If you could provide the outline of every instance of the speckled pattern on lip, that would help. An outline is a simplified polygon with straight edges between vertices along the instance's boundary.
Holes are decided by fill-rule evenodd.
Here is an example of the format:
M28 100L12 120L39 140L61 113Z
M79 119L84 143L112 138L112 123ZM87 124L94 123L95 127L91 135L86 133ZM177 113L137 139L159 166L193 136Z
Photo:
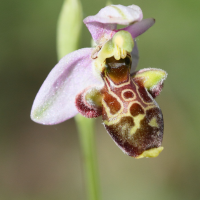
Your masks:
M152 18L142 20L143 16L142 11L138 6L134 5L129 6L117 5L110 5L100 10L96 15L87 17L84 22L88 28L97 46L96 48L84 48L73 52L62 58L49 74L40 89L34 101L31 112L31 117L33 121L46 125L57 124L62 122L76 115L78 112L85 116L90 118L102 115L103 122L106 129L118 146L127 154L134 157L152 157L157 156L162 149L161 144L163 132L163 120L161 111L154 99L161 92L163 83L167 75L163 70L155 69L148 69L135 72L139 58L137 45L135 37L143 33L152 26L156 21ZM127 25L127 27L117 30L117 24Z

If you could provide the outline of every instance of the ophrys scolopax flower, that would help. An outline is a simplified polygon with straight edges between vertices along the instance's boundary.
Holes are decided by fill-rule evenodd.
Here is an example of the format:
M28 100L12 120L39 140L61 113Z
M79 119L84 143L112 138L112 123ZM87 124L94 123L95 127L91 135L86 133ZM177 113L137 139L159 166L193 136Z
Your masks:
M52 70L41 87L34 101L31 113L31 117L35 122L48 125L60 123L74 116L79 112L86 117L92 118L102 115L103 123L107 131L119 147L127 154L136 158L145 157L154 157L158 155L163 148L161 145L163 134L163 120L162 113L158 105L154 99L160 93L165 79L167 75L165 71L151 68L135 71L138 61L138 51L135 39L137 36L143 33L154 24L155 20L152 18L142 20L143 16L141 9L135 5L128 6L116 5L112 5L101 9L97 15L87 17L84 21L90 32L96 44L96 48L84 48L71 53L62 58L56 66ZM117 29L118 24L128 26L122 29Z

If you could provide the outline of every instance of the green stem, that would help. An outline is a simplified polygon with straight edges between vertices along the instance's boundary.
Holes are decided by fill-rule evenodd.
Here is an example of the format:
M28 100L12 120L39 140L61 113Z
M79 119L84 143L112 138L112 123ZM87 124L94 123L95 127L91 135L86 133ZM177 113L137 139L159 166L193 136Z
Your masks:
M85 181L87 192L88 200L100 200L99 184L99 180L97 170L97 164L95 144L94 137L94 124L95 120L93 119L88 119L78 114L75 118L77 124L80 140L82 151L84 167L85 177Z
M80 38L81 33L82 21L82 8L80 0L64 0L64 1L58 22L57 37L57 50L59 59L65 55L77 49L78 49L78 42ZM88 200L100 200L99 193L100 195L99 188L99 182L97 174L97 169L95 152L94 131L94 119L88 119L79 115L75 117L79 133L83 157L85 181L87 192Z

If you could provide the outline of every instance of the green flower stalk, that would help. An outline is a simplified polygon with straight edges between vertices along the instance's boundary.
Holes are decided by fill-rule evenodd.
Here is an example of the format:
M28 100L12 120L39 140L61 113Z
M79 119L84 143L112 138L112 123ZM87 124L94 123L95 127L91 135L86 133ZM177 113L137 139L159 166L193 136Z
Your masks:
M79 0L65 0L62 7L58 21L57 32L57 48L58 60L59 60L66 55L78 49L79 47L80 36L81 34L83 16L82 12L82 8L81 4Z
M87 119L79 114L75 116L75 118L79 133L80 140L83 158L84 172L84 176L86 185L87 193L88 200L100 200L100 189L98 172L96 155L95 140L94 136L95 126L95 120L93 119Z
M97 166L96 162L94 133L95 129L94 126L95 119L88 119L80 115L75 115L75 119L78 129L80 141L83 165L84 169L84 173L85 185L88 200L99 200L100 193L99 188ZM64 56L70 53L79 48L79 44L82 26L82 8L81 4L79 0L65 0L62 7L59 18L58 22L57 35L57 48L58 58L60 59Z

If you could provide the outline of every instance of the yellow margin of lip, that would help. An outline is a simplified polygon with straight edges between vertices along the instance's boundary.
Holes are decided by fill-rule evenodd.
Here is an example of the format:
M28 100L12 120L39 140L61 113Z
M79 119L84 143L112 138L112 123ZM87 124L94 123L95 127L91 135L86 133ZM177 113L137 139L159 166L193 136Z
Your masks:
M157 157L164 148L165 147L159 147L157 148L153 148L145 151L140 155L137 157L136 156L137 159L147 157Z

